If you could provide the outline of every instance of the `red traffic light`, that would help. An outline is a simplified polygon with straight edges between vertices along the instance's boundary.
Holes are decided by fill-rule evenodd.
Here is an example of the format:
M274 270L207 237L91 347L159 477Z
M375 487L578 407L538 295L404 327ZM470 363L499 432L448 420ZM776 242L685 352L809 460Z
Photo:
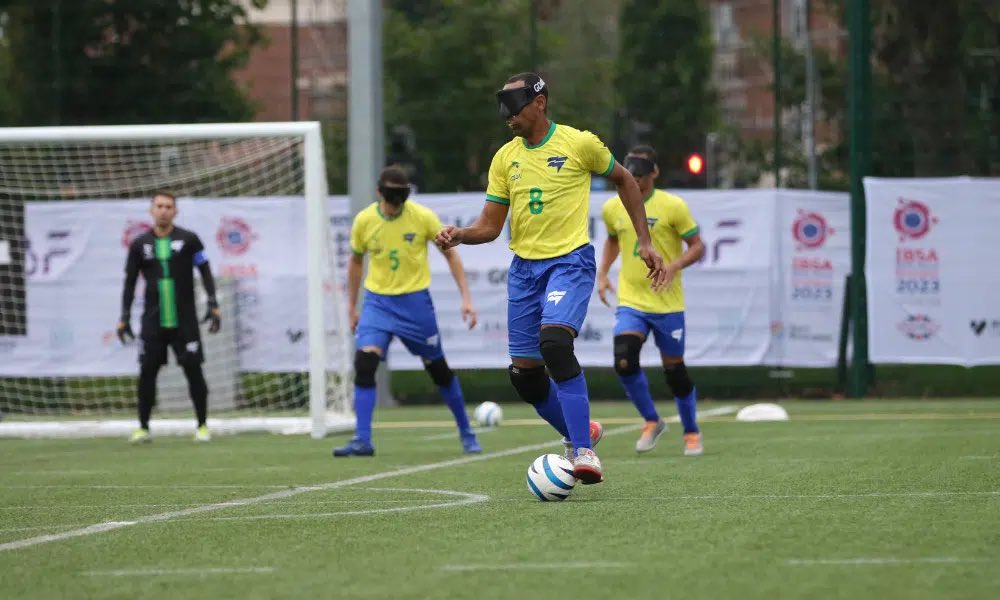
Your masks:
M687 158L686 165L689 172L694 175L700 175L704 169L704 160L701 154L693 153Z

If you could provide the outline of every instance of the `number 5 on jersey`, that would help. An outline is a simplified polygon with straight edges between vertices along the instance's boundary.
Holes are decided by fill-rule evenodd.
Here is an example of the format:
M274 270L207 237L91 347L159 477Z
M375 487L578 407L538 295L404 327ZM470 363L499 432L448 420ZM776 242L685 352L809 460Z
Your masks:
M395 271L400 267L400 262L397 249L392 249L388 255L390 262L390 270Z

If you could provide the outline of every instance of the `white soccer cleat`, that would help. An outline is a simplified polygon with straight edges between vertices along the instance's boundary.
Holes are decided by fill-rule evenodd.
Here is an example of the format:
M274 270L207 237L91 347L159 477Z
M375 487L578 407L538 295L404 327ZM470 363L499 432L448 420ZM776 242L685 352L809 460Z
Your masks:
M640 437L636 443L635 448L637 452L642 453L650 451L655 447L660 436L667 430L667 425L661 419L660 421L647 421L644 426Z
M582 448L575 451L576 455L573 461L573 476L577 478L582 483L586 485L599 483L603 481L603 470L599 459L592 449Z
M589 426L590 439L592 448L596 446L601 440L604 434L604 430L603 426L600 422L591 420ZM576 457L575 448L571 440L567 438L563 438L564 452L564 456L572 463Z

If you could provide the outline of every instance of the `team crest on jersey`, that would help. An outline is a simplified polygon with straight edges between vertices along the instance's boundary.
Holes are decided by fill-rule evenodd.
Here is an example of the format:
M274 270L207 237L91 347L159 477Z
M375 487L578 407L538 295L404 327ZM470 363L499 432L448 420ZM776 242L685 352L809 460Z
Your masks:
M184 245L184 240L171 240L170 244L172 252L180 252Z
M563 156L552 156L547 158L547 165L550 167L555 167L558 173L566 162L569 157Z
M154 252L152 244L143 244L142 247L144 259L148 260L152 260L154 257Z
M412 244L415 238L415 233L413 232L403 233L403 237L406 242Z
M518 160L513 160L510 164L509 169L513 171L510 177L510 181L515 181L521 178L520 164Z
M649 229L653 229L653 228L658 221L658 218L651 217L647 217L647 222Z

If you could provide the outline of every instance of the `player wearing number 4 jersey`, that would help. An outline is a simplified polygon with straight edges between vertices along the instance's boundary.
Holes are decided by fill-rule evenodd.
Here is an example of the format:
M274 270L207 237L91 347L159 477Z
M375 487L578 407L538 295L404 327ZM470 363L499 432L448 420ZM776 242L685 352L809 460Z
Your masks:
M441 247L491 242L499 236L509 212L511 223L511 248L515 255L508 274L508 321L511 382L523 400L533 405L538 414L563 435L574 466L574 476L587 485L603 480L602 466L592 448L603 432L599 423L590 421L588 392L584 376L574 353L574 340L584 322L595 279L596 263L588 232L589 194L592 173L612 179L639 237L639 252L654 286L662 285L665 274L660 256L652 247L639 190L633 178L594 134L551 122L547 116L548 88L536 73L524 73L512 76L496 94L500 112L516 137L498 150L490 165L486 204L478 220L467 228L445 227L435 239Z
M351 324L356 333L354 406L357 420L356 436L347 445L333 450L334 457L373 456L372 419L376 399L375 374L393 337L398 337L411 353L420 357L455 419L464 451L477 454L481 449L469 422L459 381L445 360L430 294L430 271L427 254L427 245L441 228L441 221L431 210L407 198L410 191L408 178L400 168L386 167L378 179L379 201L359 213L353 222L350 240L353 256L348 265L348 296ZM472 305L463 266L457 251L445 248L444 255L462 296L461 316L472 329L476 323L476 312ZM365 280L365 295L360 314L356 308L365 253L370 256L368 276Z
M635 447L639 453L652 450L666 426L657 413L639 359L641 349L651 330L660 352L667 382L674 394L684 433L685 455L702 454L701 436L695 418L696 391L683 362L685 336L684 298L680 271L700 259L705 250L698 228L685 202L677 196L655 189L654 185L658 172L656 151L650 146L636 146L626 156L625 165L637 181L646 207L647 222L654 245L667 262L668 283L663 291L654 294L644 282L645 267L639 256L639 239L618 199L611 197L603 207L602 214L608 232L597 277L598 294L602 302L608 306L606 293L615 291L608 279L608 271L621 251L622 261L618 282L619 303L614 330L614 367L628 396L646 421L642 434ZM687 250L682 252L682 242L687 244Z

